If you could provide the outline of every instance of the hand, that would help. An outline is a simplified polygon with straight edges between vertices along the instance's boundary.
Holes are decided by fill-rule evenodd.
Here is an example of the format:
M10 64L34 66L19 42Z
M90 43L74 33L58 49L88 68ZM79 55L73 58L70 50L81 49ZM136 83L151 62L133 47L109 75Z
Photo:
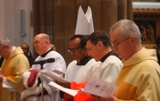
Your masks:
M119 100L115 97L114 96L106 98L100 97L101 96L92 95L93 98L97 101L117 101Z
M56 83L66 88L70 88L70 83L64 83L56 81Z

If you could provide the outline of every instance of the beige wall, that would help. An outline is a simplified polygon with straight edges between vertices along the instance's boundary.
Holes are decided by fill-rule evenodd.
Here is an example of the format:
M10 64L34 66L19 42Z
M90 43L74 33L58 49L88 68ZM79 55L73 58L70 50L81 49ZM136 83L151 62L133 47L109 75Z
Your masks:
M5 27L4 24L5 24L4 20L5 20L4 10L5 6L4 8L4 1L6 0L0 0L0 23L1 21L0 26L0 36L4 36L5 31Z
M32 6L31 5L31 0L0 0L0 23L1 21L0 26L0 36L4 36L9 38L12 43L12 44L17 46L24 42L29 44L31 47L31 52L32 50L32 46L33 32L31 27L30 26L30 11ZM23 10L25 12L24 15L24 32L27 33L23 36L21 36L20 30L22 27L20 23L21 22L20 19L20 10Z

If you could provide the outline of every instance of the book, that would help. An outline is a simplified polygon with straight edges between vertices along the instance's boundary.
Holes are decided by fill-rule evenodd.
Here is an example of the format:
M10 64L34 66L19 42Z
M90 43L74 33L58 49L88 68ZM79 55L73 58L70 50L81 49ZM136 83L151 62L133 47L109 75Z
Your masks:
M95 77L94 77L90 78L90 79L84 89L83 92L88 93L94 95L100 96L105 98L110 97L114 94L118 87L113 84L110 83Z
M81 91L82 92L98 96L103 97L105 98L110 97L114 94L118 87L113 84L109 83L105 81L95 77L91 77L87 84L86 84L85 88L81 88L81 90L74 90L63 87L59 85L54 82L51 82L48 84L64 92L70 94L68 95L74 96L79 92Z

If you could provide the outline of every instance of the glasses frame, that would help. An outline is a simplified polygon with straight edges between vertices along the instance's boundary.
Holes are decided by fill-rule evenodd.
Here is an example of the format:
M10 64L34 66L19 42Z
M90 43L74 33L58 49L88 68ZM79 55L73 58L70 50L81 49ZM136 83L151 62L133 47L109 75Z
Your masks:
M71 48L73 49L69 48L68 47L68 52L75 52L81 48L82 47L78 47L76 48Z
M126 38L125 38L122 40L116 43L112 43L113 46L117 46L121 43L129 39L130 37L130 36Z

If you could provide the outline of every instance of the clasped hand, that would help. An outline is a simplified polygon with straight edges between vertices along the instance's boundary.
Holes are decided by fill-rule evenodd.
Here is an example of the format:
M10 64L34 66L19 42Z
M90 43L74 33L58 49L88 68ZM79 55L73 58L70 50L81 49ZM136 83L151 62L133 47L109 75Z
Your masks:
M56 81L56 83L66 88L70 88L70 83L64 83Z

